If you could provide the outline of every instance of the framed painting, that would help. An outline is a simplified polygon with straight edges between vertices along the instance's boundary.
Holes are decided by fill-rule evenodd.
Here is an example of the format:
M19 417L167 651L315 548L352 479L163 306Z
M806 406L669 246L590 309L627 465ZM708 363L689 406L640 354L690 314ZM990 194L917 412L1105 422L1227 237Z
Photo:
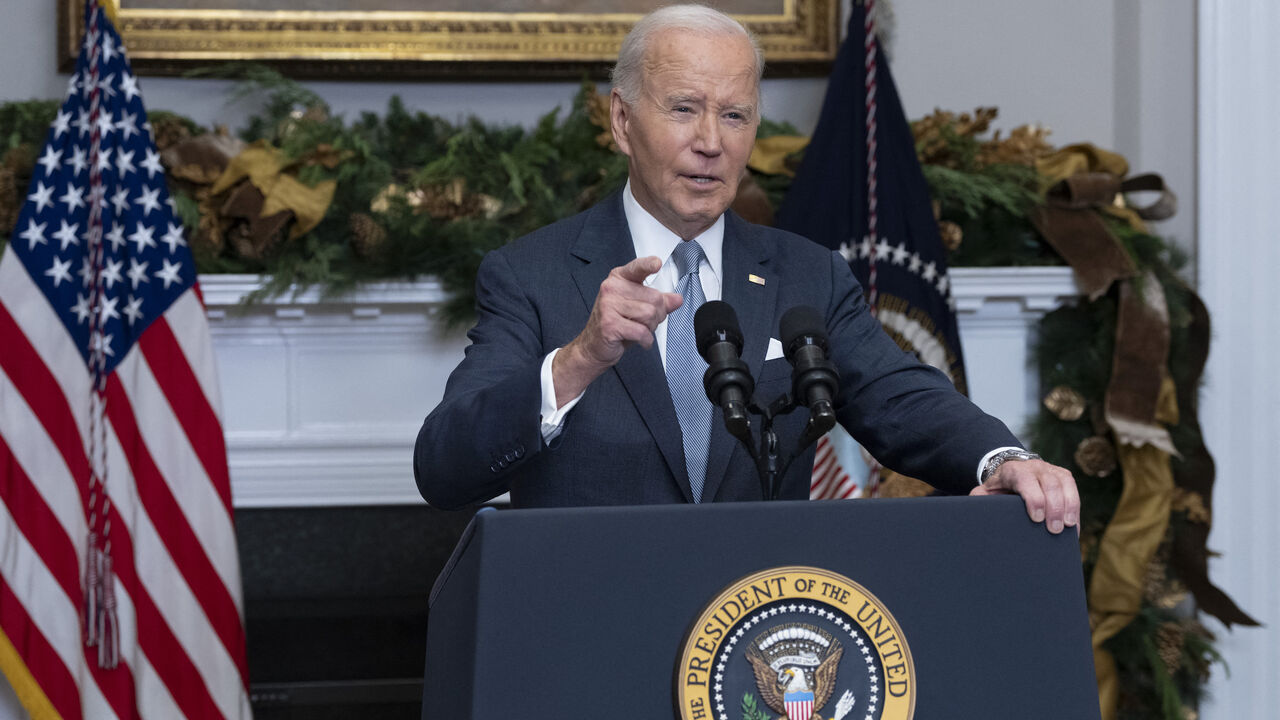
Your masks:
M297 76L347 77L580 78L585 74L600 75L612 64L623 36L641 15L664 4L664 0L120 0L117 25L137 71L158 74L178 74L195 67L240 60L268 63ZM829 70L839 43L839 0L719 0L716 6L742 20L761 40L769 75L823 74ZM72 68L83 28L83 0L56 0L59 4L58 40L60 69Z

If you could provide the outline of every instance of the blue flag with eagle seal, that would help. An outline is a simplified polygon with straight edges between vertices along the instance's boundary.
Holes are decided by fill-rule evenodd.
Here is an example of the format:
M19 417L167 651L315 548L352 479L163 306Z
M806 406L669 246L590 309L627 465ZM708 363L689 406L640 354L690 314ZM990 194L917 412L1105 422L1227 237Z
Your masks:
M847 37L837 56L818 124L790 190L777 215L776 225L842 252L865 291L869 292L873 248L876 268L876 314L887 331L903 348L918 354L923 361L945 372L962 392L967 391L949 271L929 193L915 150L915 143L885 57L878 51L875 66L875 93L877 192L877 228L874 239L869 232L867 110L863 4L854 2Z
M853 1L847 36L839 51L830 79L819 122L789 191L777 215L775 224L839 251L851 267L884 329L900 346L946 374L961 392L968 392L949 270L929 192L915 152L915 142L890 71L862 0ZM812 499L839 499L875 495L880 469L872 463L869 474L855 442L839 426L819 441L811 485Z

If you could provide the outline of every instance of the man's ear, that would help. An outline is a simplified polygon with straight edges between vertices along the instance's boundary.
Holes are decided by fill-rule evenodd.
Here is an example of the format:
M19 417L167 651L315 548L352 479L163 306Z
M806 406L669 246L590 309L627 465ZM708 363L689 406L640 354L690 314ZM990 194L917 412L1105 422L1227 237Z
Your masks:
M632 110L622 99L620 93L617 89L612 89L610 96L610 121L612 133L615 142L624 155L630 156L629 129L629 121Z

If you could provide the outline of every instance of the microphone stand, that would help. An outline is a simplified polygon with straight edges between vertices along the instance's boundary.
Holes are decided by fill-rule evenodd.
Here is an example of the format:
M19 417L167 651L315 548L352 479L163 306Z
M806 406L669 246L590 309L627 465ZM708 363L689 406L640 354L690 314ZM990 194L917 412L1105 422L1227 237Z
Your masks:
M785 356L793 367L792 389L763 406L754 397L754 381L747 366L741 359L743 339L734 310L722 300L703 303L694 316L699 353L709 364L702 381L709 400L722 409L726 429L745 446L756 466L764 499L776 500L780 492L780 479L792 462L834 425L835 417L831 399L839 385L836 369L827 359L827 339L822 318L815 309L801 305L786 312L781 321L782 335L790 349ZM774 419L801 406L795 398L800 396L810 411L808 421L795 450L782 461L779 457L777 435L773 428ZM761 419L758 447L753 442L749 413L759 415Z
M828 406L821 411L811 411L810 417L795 449L783 461L779 459L777 435L773 428L774 418L791 412L802 405L796 402L789 393L785 393L763 407L753 399L747 409L761 418L758 446L753 445L749 423L732 433L744 446L755 462L762 489L762 496L767 500L776 500L780 492L780 477L784 474L796 457L834 426L835 418Z

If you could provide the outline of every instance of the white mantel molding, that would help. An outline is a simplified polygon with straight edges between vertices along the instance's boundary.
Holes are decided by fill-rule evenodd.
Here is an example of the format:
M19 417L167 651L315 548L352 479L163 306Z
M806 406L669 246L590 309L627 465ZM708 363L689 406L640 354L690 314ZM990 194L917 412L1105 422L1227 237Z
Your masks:
M1016 303L1023 311L1043 314L1075 298L1080 294L1070 267L1034 267L951 268L953 294L956 300L959 315L980 313L987 303L994 301Z
M293 285L288 292L256 300L251 306L280 307L337 304L354 306L367 305L415 305L438 306L447 299L440 283L432 278L416 281L365 283L348 293L330 294L314 287L304 289ZM263 276L248 274L209 274L200 276L199 280L205 303L211 314L233 308L250 309L242 302L249 294L262 288L264 280Z
M447 297L437 281L370 283L346 295L330 296L316 290L293 291L244 305L243 298L263 285L259 276L206 274L200 278L218 362L234 502L237 507L333 506L420 503L411 468L412 447L422 420L442 397L445 380L462 356L467 341L462 331L443 331L438 312ZM1078 295L1070 268L957 268L951 270L973 398L1017 430L1037 402L1038 386L1032 369L1028 367L1031 329L1043 314Z

